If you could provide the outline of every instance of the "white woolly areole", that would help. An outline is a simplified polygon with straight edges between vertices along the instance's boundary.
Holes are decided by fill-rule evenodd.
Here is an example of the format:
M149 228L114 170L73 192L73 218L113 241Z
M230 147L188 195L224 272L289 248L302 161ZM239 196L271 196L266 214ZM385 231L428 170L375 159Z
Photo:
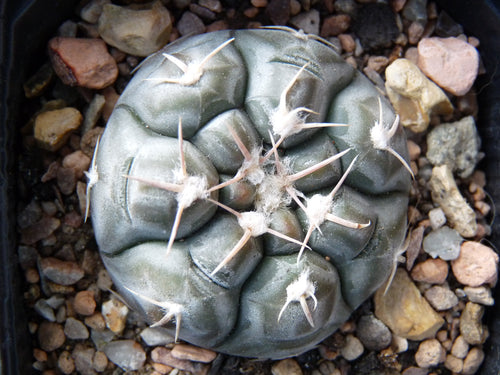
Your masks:
M255 200L255 204L258 210L263 212L270 213L283 206L286 206L290 204L292 199L290 195L285 193L286 187L290 185L285 176L273 175L268 175L257 187L257 195Z
M316 304L315 291L315 287L314 283L309 280L310 271L311 270L307 269L302 272L297 280L293 282L286 288L287 296L287 302L300 301L300 297L312 297L315 301Z
M256 148L251 151L251 157L249 160L245 159L243 163L238 172L244 174L246 178L251 184L256 185L260 184L264 179L266 175L261 166L260 157L261 159L262 148Z
M331 197L318 194L316 194L307 200L306 214L311 225L318 226L322 224L326 219L326 217L330 209L332 201Z
M208 186L207 181L205 176L189 176L184 178L182 191L177 195L177 200L180 205L184 207L190 207L194 201L203 198L207 198L209 194L207 190Z
M287 137L294 134L299 133L302 129L302 125L304 125L304 118L299 115L299 111L295 110L289 111L284 111L278 108L278 110L274 112L271 118L271 122L272 128L274 133L282 137Z
M389 147L389 143L391 136L388 131L381 122L375 121L374 126L370 130L370 137L374 148L381 150L385 150Z
M265 214L260 212L250 211L241 213L239 219L238 217L238 222L241 227L245 230L250 230L252 236L255 237L259 236L267 232L268 227L267 224L267 218Z

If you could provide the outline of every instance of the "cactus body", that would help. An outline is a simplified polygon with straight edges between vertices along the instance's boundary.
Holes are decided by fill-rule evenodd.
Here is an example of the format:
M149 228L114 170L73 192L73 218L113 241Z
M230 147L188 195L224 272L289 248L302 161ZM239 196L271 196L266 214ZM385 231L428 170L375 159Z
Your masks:
M396 116L388 103L365 77L346 63L327 44L304 35L281 30L220 31L183 39L148 58L123 93L108 123L96 156L97 181L90 190L92 220L101 255L118 291L134 309L142 313L151 324L163 324L189 343L235 355L264 358L281 358L307 351L338 328L362 302L387 280L404 237L410 176L403 163L386 149L376 148L371 132L375 124L393 124ZM404 132L398 128L389 140L392 150L407 159Z

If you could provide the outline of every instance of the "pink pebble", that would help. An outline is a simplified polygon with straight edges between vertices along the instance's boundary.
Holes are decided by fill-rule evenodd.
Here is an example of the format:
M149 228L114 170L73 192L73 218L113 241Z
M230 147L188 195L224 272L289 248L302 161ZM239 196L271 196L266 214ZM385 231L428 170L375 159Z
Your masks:
M467 93L472 86L478 74L479 60L479 56L477 50L470 44L457 38L443 38L434 37L430 38L423 38L418 44L418 66L424 73L427 76L443 89L457 96L461 96Z
M458 281L465 285L475 287L485 284L495 285L497 278L497 264L499 260L498 255L490 248L477 242L467 241L462 244L459 257L456 260L452 261L452 271Z

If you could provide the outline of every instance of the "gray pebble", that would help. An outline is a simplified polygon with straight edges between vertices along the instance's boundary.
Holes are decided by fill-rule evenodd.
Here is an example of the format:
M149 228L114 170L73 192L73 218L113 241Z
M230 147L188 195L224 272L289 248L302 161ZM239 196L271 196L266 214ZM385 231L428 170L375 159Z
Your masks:
M195 35L203 33L205 30L205 26L202 20L192 12L187 11L183 13L183 14L177 24L177 28L179 32L182 36L189 35Z
M91 338L95 346L98 350L102 350L105 346L115 338L115 334L111 331L106 329L101 331L99 330L92 329L91 332Z
M165 345L175 342L174 337L170 334L169 330L164 327L148 327L143 330L140 334L143 341L149 346L154 346Z
M370 314L361 317L358 322L357 327L356 334L366 348L370 350L377 351L381 350L387 347L391 344L392 336L390 331L388 327L381 321L374 316Z
M70 317L66 320L64 328L64 332L67 337L71 339L78 340L86 339L90 336L88 330L84 324L80 321L74 318Z
M428 301L437 311L441 311L450 309L458 304L458 298L453 291L446 287L442 286L434 286L425 291L424 296Z
M79 267L77 263L73 262L63 261L55 258L49 257L40 260L39 265L40 272L43 276L52 281L58 284L63 285L72 285L82 279L84 275L84 271Z
M346 336L344 348L343 346L340 350L342 357L348 361L352 361L360 357L364 350L363 344L361 342L358 338L351 334Z
M469 177L474 170L476 163L480 160L482 155L479 153L480 145L480 140L473 117L469 116L456 122L443 124L436 127L428 133L427 140L428 148L426 156L433 165L441 165L446 164L452 172L463 178Z
M494 304L494 298L493 300L491 289L487 287L483 286L477 287L464 287L464 291L470 301L476 303L484 305L491 306Z
M431 226L435 230L443 226L446 222L446 217L443 211L439 206L438 208L431 209L428 214Z
M427 24L427 0L408 0L405 5L402 11L402 15L408 20L417 22L423 25Z
M304 31L304 33L318 35L320 28L320 15L318 10L313 9L307 12L301 13L291 19L290 23L297 28Z
M89 375L93 375L97 373L93 369L93 359L95 352L95 348L89 348L81 344L77 344L74 349L72 353L72 357L74 360L75 366L78 374Z
M463 239L457 231L446 226L445 226L429 233L423 240L423 247L424 251L434 258L438 257L444 260L453 260L459 257L460 251L460 247Z
M34 310L41 316L47 320L51 322L55 322L56 320L55 313L54 315L54 310L48 305L46 300L42 299L41 299L36 302L34 306Z
M110 360L121 368L126 371L131 371L140 369L144 365L146 358L146 354L140 345L133 340L118 340L111 342L103 348L103 351Z

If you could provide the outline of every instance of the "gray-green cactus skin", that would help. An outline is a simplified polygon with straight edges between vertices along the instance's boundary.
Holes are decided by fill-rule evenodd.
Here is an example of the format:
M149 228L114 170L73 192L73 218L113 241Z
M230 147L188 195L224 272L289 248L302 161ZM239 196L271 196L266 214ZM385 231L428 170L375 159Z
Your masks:
M295 355L311 349L345 322L353 311L389 278L405 235L410 173L392 152L374 145L372 128L378 124L388 129L396 118L390 106L368 79L347 63L325 42L296 31L262 29L216 32L181 39L146 59L119 99L94 157L97 180L90 190L92 220L101 255L117 289L131 307L144 315L149 324L160 323L187 342L233 355L275 359ZM246 233L238 214L255 212L265 219L265 228L248 236L241 250L217 272L213 272ZM326 206L329 215L359 224L357 228L328 220L316 220L307 209L314 196L324 197L340 186ZM208 187L184 207L177 230L174 222L179 209L182 186L187 185L186 175L195 176ZM280 105L287 115L297 108L293 122L318 124L281 135L275 128ZM399 128L389 138L390 148L408 160L404 131ZM342 151L347 153L311 174L292 181L289 177ZM205 59L201 70L191 80L182 70ZM258 163L245 170L245 149L257 158ZM244 177L222 189L210 188L239 174ZM285 240L265 229L274 230L290 237ZM278 152L269 152L273 142L280 142ZM324 123L337 123L349 126L319 126ZM177 235L167 253L171 233ZM214 201L224 204L235 211L219 207ZM185 173L183 178L181 153L185 160ZM178 139L180 120L183 142ZM175 187L161 186L157 183L171 183Z

